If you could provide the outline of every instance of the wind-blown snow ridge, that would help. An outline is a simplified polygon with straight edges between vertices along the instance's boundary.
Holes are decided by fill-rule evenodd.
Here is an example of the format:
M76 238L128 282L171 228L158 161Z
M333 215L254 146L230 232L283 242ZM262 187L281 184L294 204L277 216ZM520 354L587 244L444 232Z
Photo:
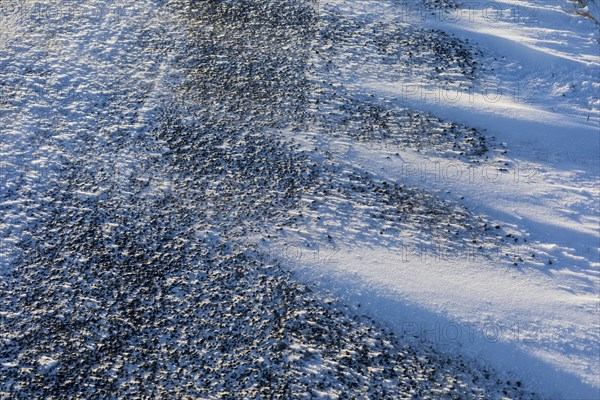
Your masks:
M568 16L549 4L519 2L522 14L515 19L515 2L500 3L505 10L492 20L487 13L491 4L479 4L468 10L437 12L431 18L400 3L331 1L321 4L321 18L348 20L341 29L330 22L323 24L325 49L317 54L314 81L335 82L328 90L337 93L324 99L343 103L347 93L370 104L360 121L367 122L354 135L352 123L339 130L356 138L379 142L377 146L336 137L319 141L319 147L328 149L334 159L358 165L383 181L414 185L434 191L488 217L504 230L502 235L514 239L515 249L497 242L498 251L474 253L462 246L457 256L444 250L444 245L422 245L412 234L349 242L342 239L325 263L302 259L295 263L340 292L350 299L366 301L360 292L378 293L367 308L400 331L407 315L432 327L437 320L473 327L487 339L490 323L495 324L494 345L489 340L459 341L464 349L508 367L518 368L560 398L596 398L599 386L598 270L599 210L597 206L600 144L598 128L598 82L597 32L591 22ZM458 126L485 128L482 139L492 151L474 159L464 159L464 150L449 158L436 143L438 129L425 130L426 147L389 139L402 133L402 126L394 123L405 110L452 121ZM441 60L408 47L411 56L382 57L377 54L396 54L397 43L410 42L414 31L436 38L439 29L448 32L445 42L452 50ZM402 30L403 39L381 42L381 32L393 32L405 23L413 26ZM571 29L563 45L554 46L542 38L560 34L565 25ZM343 113L332 109L330 118L345 123ZM336 284L335 277L349 273L354 277ZM388 300L396 304L396 309L379 310ZM486 240L478 236L473 241L479 251ZM453 66L454 53L465 59ZM345 228L339 228L341 238L347 235ZM505 333L517 329L517 337ZM477 143L477 136L468 140Z

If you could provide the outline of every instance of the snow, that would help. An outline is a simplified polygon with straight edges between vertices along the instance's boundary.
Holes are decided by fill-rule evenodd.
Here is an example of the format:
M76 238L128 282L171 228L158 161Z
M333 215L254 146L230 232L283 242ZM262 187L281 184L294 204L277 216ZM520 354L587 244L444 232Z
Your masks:
M447 15L440 11L429 14L416 7L410 11L392 2L371 2L327 1L322 6L348 18L415 24L446 31L482 50L479 60L487 75L467 85L436 84L424 74L399 74L395 68L373 62L335 75L350 92L368 94L389 107L409 106L461 124L485 129L486 134L507 146L493 158L479 163L385 145L379 146L338 138L318 143L330 151L338 162L359 165L383 181L404 183L432 190L512 230L520 248L504 248L497 252L455 254L413 245L410 238L398 237L379 244L376 238L362 243L344 240L344 228L335 239L333 262L312 263L304 258L293 260L305 280L342 294L347 301L356 302L401 333L406 322L431 329L437 324L460 327L459 349L507 370L520 371L549 395L564 398L598 398L600 389L599 262L599 171L600 163L598 30L594 23L567 13L567 4L539 1L478 2ZM358 58L372 49L362 50L346 39L336 51ZM501 259L506 249L518 263ZM433 341L441 342L439 331Z
M0 377L0 397L103 396L258 397L475 398L599 398L600 382L600 204L600 68L597 25L567 1L533 0L457 3L451 1L321 0L190 2L175 0L60 1L0 3Z

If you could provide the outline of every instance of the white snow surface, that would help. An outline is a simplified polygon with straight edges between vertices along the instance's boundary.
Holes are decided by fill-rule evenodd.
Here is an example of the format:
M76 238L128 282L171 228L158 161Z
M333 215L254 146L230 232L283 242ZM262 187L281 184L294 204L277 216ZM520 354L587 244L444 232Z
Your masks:
M401 182L430 190L508 226L519 241L515 265L494 254L481 255L444 253L425 247L410 248L411 238L397 237L395 245L345 241L343 226L333 244L317 254L299 251L289 258L303 278L328 290L337 291L401 333L412 335L471 354L507 370L521 371L549 396L561 398L598 398L600 391L599 227L600 85L598 27L591 20L573 15L571 3L539 0L471 3L451 12L432 11L395 1L321 1L321 10L332 9L344 16L394 24L408 23L448 32L482 50L485 76L468 87L437 86L426 78L399 73L388 65L356 62L331 74L351 92L366 94L390 104L407 105L469 126L486 129L486 135L506 145L507 152L498 153L494 159L477 164L390 146L375 146L335 137L318 143L341 162L358 165L384 181ZM349 45L338 52L359 55L361 50ZM498 159L507 165L497 169Z

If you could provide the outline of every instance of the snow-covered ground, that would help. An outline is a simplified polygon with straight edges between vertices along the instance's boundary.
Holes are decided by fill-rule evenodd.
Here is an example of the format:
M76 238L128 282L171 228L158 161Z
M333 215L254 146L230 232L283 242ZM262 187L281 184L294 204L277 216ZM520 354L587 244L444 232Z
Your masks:
M341 136L319 141L319 146L327 148L338 162L357 165L383 181L404 183L431 190L495 221L514 239L514 246L501 245L494 250L445 249L435 244L425 246L406 236L359 242L347 238L343 225L316 263L298 254L290 257L308 281L320 283L325 290L333 288L350 301L356 301L400 332L422 336L443 346L456 345L463 351L509 370L520 371L548 394L564 398L598 398L600 392L599 225L600 110L599 28L589 19L574 16L569 3L542 1L473 2L451 10L432 10L406 3L379 1L322 1L321 15L357 21L369 27L340 33L349 36L332 42L340 59L322 60L314 79L333 80L354 96L363 95L387 108L408 107L484 131L503 147L481 160L454 158L389 143L358 142ZM403 65L372 57L377 36L404 24L446 32L477 49L479 72L473 80L462 82L440 63L438 74L449 79L434 81L419 61L408 72ZM389 42L384 52L403 51L399 43Z
M598 31L593 21L577 14L572 1L531 0L490 2L360 0L304 0L191 2L182 0L42 1L0 2L0 397L27 398L50 396L253 398L402 398L600 398L599 230L600 122Z

